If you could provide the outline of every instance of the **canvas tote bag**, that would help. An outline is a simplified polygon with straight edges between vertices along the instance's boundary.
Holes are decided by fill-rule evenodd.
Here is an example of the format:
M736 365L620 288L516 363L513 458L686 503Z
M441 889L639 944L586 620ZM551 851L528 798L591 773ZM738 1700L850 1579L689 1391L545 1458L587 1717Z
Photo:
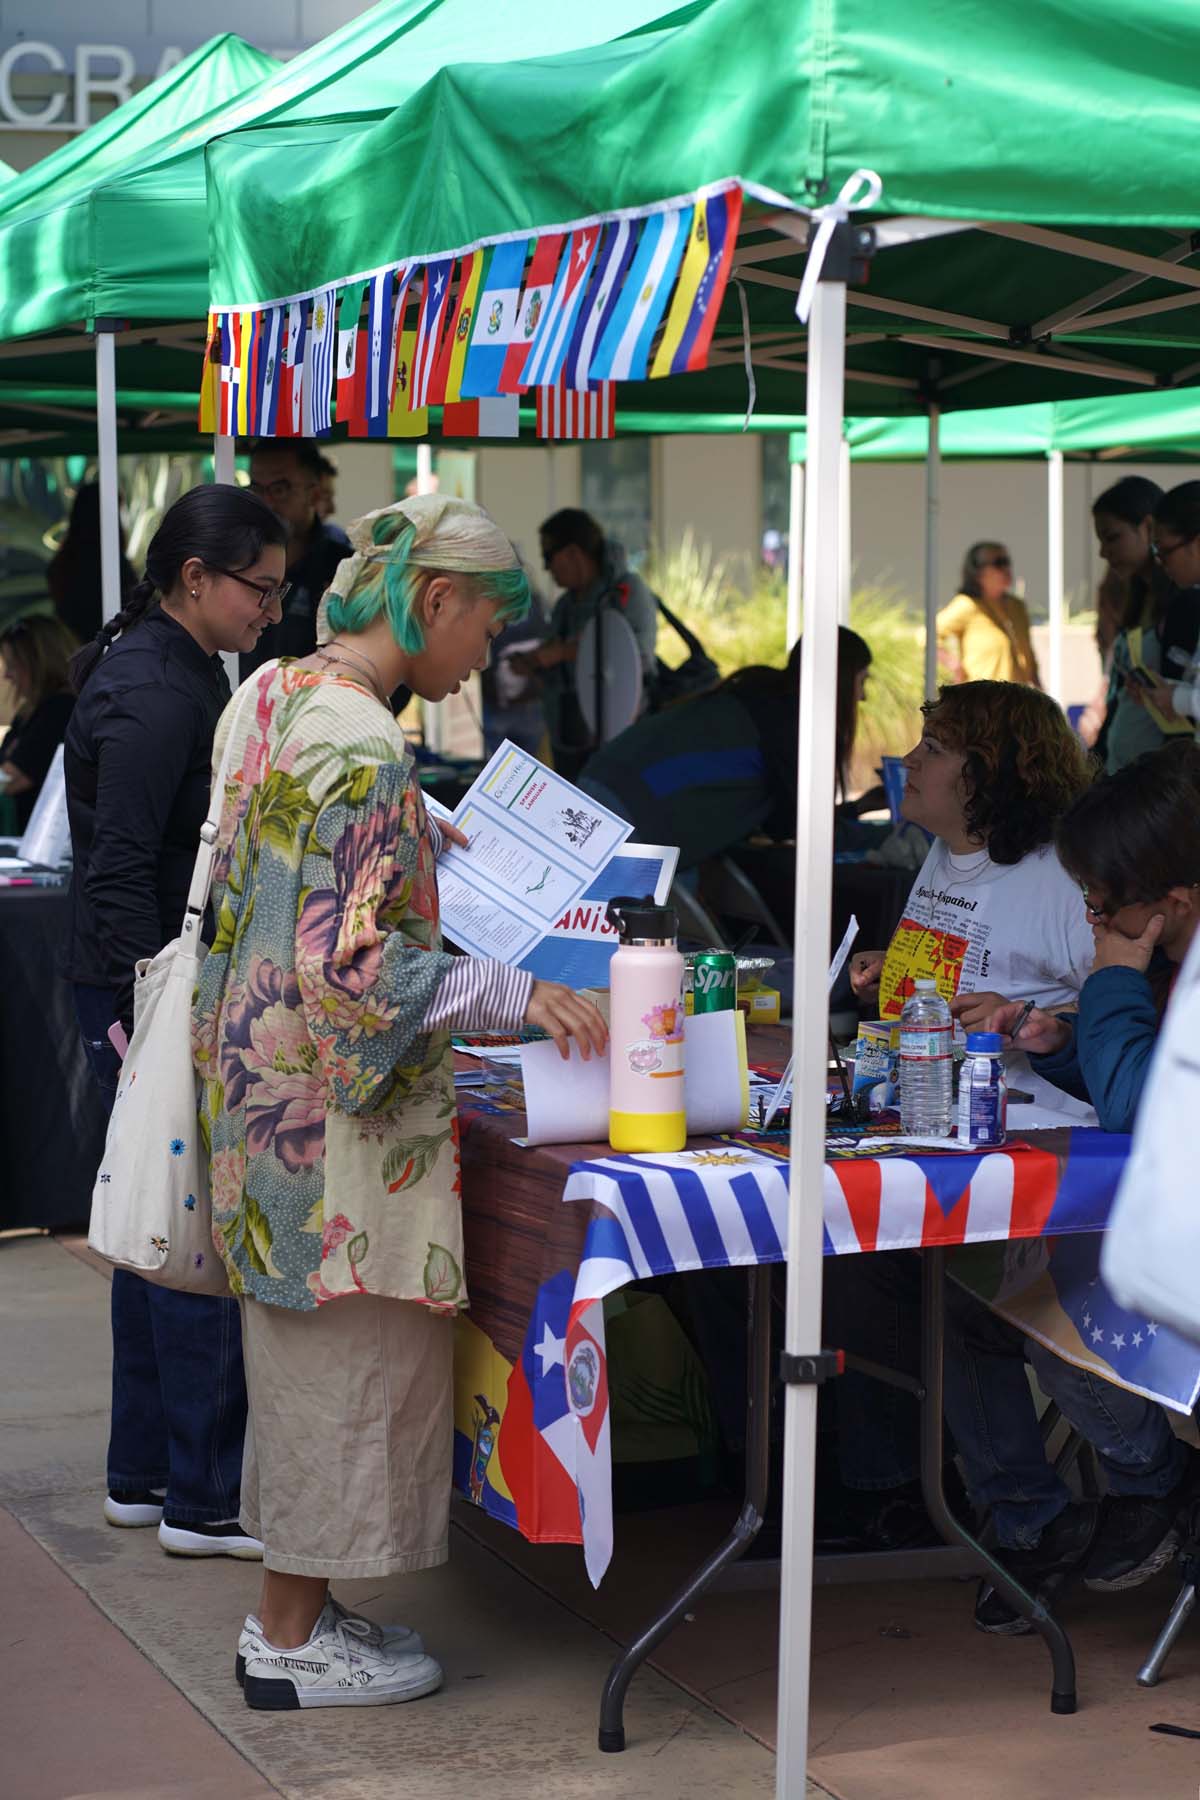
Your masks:
M1150 1067L1135 1127L1131 1156L1123 1175L1102 1246L1101 1273L1120 1304L1144 1311L1149 1322L1167 1325L1193 1341L1200 1342L1200 1171L1192 1130L1200 1114L1200 939L1197 935L1180 972Z
M88 1245L106 1260L159 1285L199 1294L229 1295L224 1263L213 1245L208 1160L199 1132L198 1085L191 1045L192 1001L205 949L200 935L213 879L222 800L237 729L248 705L254 705L262 669L241 686L201 837L180 934L151 960L140 960L135 969L134 1030L124 1062L92 1198Z

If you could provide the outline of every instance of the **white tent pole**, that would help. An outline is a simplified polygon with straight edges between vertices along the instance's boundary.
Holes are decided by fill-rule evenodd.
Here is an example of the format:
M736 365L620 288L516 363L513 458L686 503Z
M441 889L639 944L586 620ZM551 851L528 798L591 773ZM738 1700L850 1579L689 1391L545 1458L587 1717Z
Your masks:
M121 610L120 578L120 544L118 452L116 413L115 339L110 322L99 320L95 332L102 615L106 622Z
M425 441L417 445L416 455L417 459L417 494L427 494L434 492L434 482L431 445Z
M1063 660L1065 611L1064 546L1064 460L1062 451L1050 451L1047 458L1048 552L1048 601L1049 647L1046 687L1050 695L1062 705L1064 700L1063 681Z
M225 435L218 432L213 437L213 482L232 485L235 479L236 438L232 435ZM232 690L236 692L240 683L239 656L233 652L221 652L221 658Z
M799 748L793 1024L794 1075L789 1186L786 1349L793 1356L820 1348L828 998L827 973L830 950L838 631L838 538L820 524L837 517L844 395L846 289L843 280L819 280L808 328L804 649L799 702ZM810 1657L817 1386L789 1384L786 1390L776 1800L802 1800L806 1787Z
M938 671L936 617L938 609L940 476L941 470L940 426L940 406L932 401L928 409L928 443L926 461L925 518L925 697L930 700L936 697L938 686Z
M216 433L213 439L213 480L218 483L233 484L235 475L235 463L236 441L233 436Z
M789 650L800 634L802 613L805 485L805 465L800 462L791 462L790 469L786 619L786 645Z
M838 618L840 623L849 626L850 620L852 589L851 483L851 469L850 448L843 435L840 445L839 475L838 545L839 553L838 584Z

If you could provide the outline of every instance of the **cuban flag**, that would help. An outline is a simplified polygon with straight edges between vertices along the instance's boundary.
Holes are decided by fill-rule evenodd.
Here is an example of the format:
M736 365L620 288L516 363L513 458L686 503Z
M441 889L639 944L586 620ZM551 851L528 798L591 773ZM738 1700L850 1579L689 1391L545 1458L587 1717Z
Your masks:
M262 436L276 436L279 393L279 374L284 324L284 307L274 305L264 313L258 372L257 430Z
M418 409L428 404L429 390L440 347L446 320L454 261L452 257L425 264L423 289L418 318L412 389L412 406Z
M618 304L614 310L597 349L590 371L591 379L646 379L652 338L666 309L691 228L693 207L689 206L651 215L647 220Z
M576 1482L578 1429L567 1391L568 1342L574 1285L572 1274L564 1269L540 1286L520 1356L509 1377L505 1409L497 1447L504 1481L513 1497L519 1530L532 1542L580 1542L580 1505Z
M553 385L557 380L569 347L576 318L587 289L587 281L600 237L600 226L594 225L572 232L543 319L532 341L523 379L528 386Z
M521 297L516 321L501 372L500 391L505 393L520 392L528 385L525 375L526 364L555 280L564 234L551 234L536 241L530 268Z
M623 283L635 250L636 230L632 220L613 221L606 227L593 264L593 273L586 300L579 310L563 370L564 385L579 391L587 390L591 376L591 365L596 348L621 296Z
M516 330L522 277L526 252L526 240L499 244L496 248L484 279L467 354L462 384L462 399L489 398L500 394L500 380L507 351Z

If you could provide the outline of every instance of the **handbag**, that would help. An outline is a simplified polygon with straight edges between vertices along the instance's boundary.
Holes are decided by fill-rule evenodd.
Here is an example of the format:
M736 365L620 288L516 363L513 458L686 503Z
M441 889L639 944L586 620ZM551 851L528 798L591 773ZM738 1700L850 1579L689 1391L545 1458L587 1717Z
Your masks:
M208 1157L199 1126L199 1079L192 1057L192 1002L205 949L200 935L214 875L222 800L238 725L247 704L255 701L261 670L240 689L200 839L180 934L151 959L143 959L135 966L134 1031L124 1061L93 1192L88 1245L107 1261L156 1284L196 1294L229 1295L225 1266L213 1243Z
M1148 1324L1167 1325L1194 1342L1200 1342L1200 1227L1195 1148L1191 1141L1190 1122L1200 1116L1200 936L1196 937L1178 977L1148 1072L1134 1131L1131 1155L1123 1173L1102 1246L1100 1273L1120 1304L1144 1312Z

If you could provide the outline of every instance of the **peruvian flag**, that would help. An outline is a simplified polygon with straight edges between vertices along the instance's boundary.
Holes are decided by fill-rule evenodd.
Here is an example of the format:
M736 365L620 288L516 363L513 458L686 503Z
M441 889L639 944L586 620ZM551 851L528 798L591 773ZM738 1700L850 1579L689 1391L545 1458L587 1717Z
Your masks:
M540 238L536 242L530 269L522 294L516 326L506 354L499 382L500 391L507 393L524 391L524 374L531 347L553 287L565 235L560 233Z
M513 394L469 399L446 403L443 408L442 433L444 437L479 437L515 439L519 437L519 395Z
M536 389L537 420L536 429L538 439L612 439L615 433L615 382L603 382L585 393L565 385L570 376L563 375L556 387Z

